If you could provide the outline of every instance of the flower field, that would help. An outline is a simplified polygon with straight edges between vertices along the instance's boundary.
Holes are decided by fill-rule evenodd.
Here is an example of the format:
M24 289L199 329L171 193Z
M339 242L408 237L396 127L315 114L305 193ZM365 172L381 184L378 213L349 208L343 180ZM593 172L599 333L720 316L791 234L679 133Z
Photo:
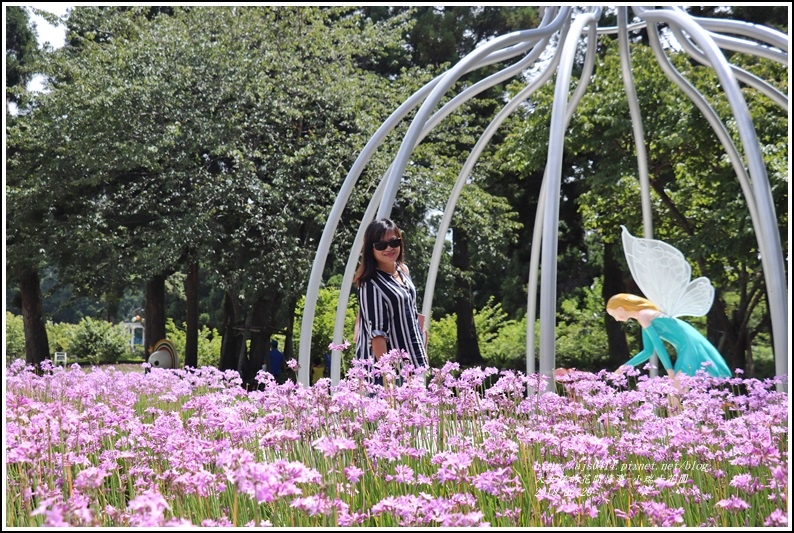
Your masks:
M124 373L115 370L48 367L41 376L18 360L6 370L6 472L5 523L6 527L63 526L159 527L164 526L387 527L446 526L537 527L645 527L649 526L788 527L788 395L776 391L776 380L682 377L680 391L669 379L605 372L595 374L572 372L559 380L559 393L547 392L542 376L478 368L461 371L453 363L422 376L403 366L401 387L371 386L366 368L356 364L335 388L327 378L308 388L292 382L279 385L263 372L259 390L245 390L237 373L208 368ZM400 354L391 352L376 366L389 384Z

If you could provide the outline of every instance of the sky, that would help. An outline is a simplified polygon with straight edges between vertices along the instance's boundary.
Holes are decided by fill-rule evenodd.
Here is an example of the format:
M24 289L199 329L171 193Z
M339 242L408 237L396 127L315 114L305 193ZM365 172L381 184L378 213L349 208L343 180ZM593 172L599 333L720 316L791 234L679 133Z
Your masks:
M31 19L36 25L36 31L40 48L48 41L53 48L59 48L64 45L65 39L65 26L62 25L58 27L51 25L43 18L37 15L31 13ZM67 9L73 6L62 3L16 3L12 5L30 6L41 10L50 12L60 17L66 14ZM34 76L27 87L33 91L39 91L43 88L42 78L39 76Z
M55 49L63 46L65 38L65 27L61 26L57 28L51 25L41 17L33 15L32 19L36 24L37 33L40 46L48 41ZM63 3L37 3L19 4L29 6L53 13L62 17L71 6Z

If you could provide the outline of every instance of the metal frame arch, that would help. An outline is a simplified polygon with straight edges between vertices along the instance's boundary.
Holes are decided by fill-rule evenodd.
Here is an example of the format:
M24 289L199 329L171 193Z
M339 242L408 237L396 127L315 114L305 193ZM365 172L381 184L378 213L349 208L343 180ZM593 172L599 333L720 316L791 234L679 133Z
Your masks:
M324 230L310 278L301 331L299 380L306 385L309 380L309 354L317 291L331 239L358 176L376 148L401 119L422 102L393 162L382 178L366 212L349 257L334 329L334 342L340 345L352 278L360 252L360 243L364 228L377 209L379 216L389 216L409 156L424 136L441 120L467 99L468 94L461 93L439 111L431 116L439 101L463 73L515 56L534 44L558 34L562 36L554 55L554 67L545 70L501 110L484 131L468 158L450 195L437 235L426 288L423 312L430 317L437 269L449 220L467 176L485 146L504 119L519 104L519 95L526 99L541 78L550 76L557 70L547 165L541 189L533 236L528 293L527 373L534 373L534 317L538 276L538 255L543 254L541 297L541 374L553 377L556 290L549 290L556 285L556 251L562 152L565 130L576 105L578 92L567 102L574 41L588 24L598 35L618 32L621 61L637 149L644 142L639 107L633 92L627 37L629 31L646 26L655 56L668 78L678 85L703 114L723 145L740 182L756 232L767 282L767 294L773 325L773 339L777 375L786 375L788 370L787 291L781 244L768 179L747 106L737 86L739 81L767 96L782 109L788 110L788 98L765 81L729 63L719 48L734 50L788 64L788 36L770 29L738 21L695 18L679 8L658 8L630 6L640 23L627 24L628 7L618 8L619 24L613 28L598 28L598 9L571 17L569 8L548 8L540 27L500 37L475 50L446 73L436 78L416 93L387 120L360 155L347 177ZM727 129L707 102L673 67L660 44L658 30L661 24L667 25L683 50L695 60L716 71L738 125L746 165ZM334 352L332 360L332 384L339 382L341 352ZM475 87L490 86L490 81L508 77L508 68L480 82ZM643 207L644 234L651 237L652 227ZM531 53L516 65L532 64L534 51L542 49L538 43ZM723 35L719 32L748 37L763 44ZM647 163L637 156L640 178ZM641 202L650 202L650 194L641 191ZM587 85L581 81L577 91Z
M766 281L768 303L770 312L777 375L784 376L788 374L788 326L787 289L780 237L778 232L774 204L758 140L749 110L736 80L731 74L731 66L709 34L692 20L691 16L680 10L649 10L635 6L635 11L639 17L651 22L665 22L682 27L695 41L708 59L708 63L715 71L721 83L735 119L742 144L758 207L758 225L753 221L760 249L772 253L762 253L761 261Z
M347 176L326 223L315 257L309 281L301 327L298 380L306 386L309 382L311 331L316 309L316 301L325 262L336 227L358 177L376 149L398 122L410 112L444 76L437 77L418 91L389 117L362 151ZM491 52L478 63L470 66L471 70L506 60L523 52L537 40L547 39L566 22L570 8L553 8L544 13L543 22L538 29L524 31L523 36L527 42L521 43ZM343 281L335 326L334 341L337 345L341 344L345 310L360 249L358 249L366 224L375 216L371 206L381 204L382 190L372 200L363 220L351 252ZM445 106L430 123L436 123L464 102L483 90L504 80L502 73L496 73L467 90ZM338 384L341 352L335 349L332 353L332 383ZM381 182L387 184L392 172L388 171ZM513 74L521 68L508 67L505 71Z

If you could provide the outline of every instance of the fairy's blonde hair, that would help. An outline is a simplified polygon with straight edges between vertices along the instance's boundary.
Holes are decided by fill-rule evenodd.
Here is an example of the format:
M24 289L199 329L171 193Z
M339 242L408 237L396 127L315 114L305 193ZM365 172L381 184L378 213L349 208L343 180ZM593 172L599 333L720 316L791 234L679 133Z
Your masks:
M614 310L618 308L622 308L628 312L634 312L646 309L661 311L658 307L650 301L645 298L630 294L624 293L620 293L611 297L608 301L606 307L607 310Z

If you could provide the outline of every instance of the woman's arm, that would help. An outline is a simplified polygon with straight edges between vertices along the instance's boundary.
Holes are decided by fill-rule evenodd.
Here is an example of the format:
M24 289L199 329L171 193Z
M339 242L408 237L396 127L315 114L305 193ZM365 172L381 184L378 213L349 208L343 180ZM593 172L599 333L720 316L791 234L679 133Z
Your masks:
M387 350L387 346L386 337L379 335L372 338L372 350L375 361L379 361L380 358L385 354Z

